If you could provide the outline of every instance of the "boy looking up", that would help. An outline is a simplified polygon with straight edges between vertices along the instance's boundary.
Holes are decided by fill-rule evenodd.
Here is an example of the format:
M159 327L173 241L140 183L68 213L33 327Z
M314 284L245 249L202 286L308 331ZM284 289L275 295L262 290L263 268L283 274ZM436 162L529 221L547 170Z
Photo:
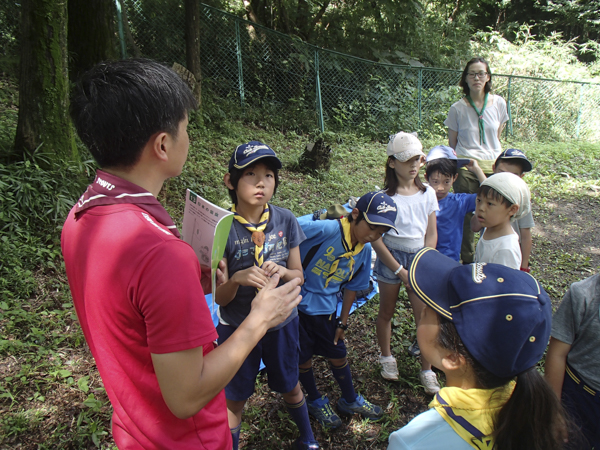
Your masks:
M234 219L226 246L224 259L227 281L216 289L215 300L220 306L220 322L218 326L219 344L226 343L251 312L255 294L269 284L269 279L275 275L286 281L303 277L299 245L305 238L296 218L289 210L275 206L269 203L279 184L278 172L282 166L274 151L268 146L258 141L251 141L237 147L229 161L229 172L223 177L233 204ZM225 387L230 428L233 437L234 449L238 448L243 407L253 392L261 358L265 364L270 388L282 394L288 412L298 427L301 435L294 445L301 449L319 449L311 428L305 399L298 381L298 314L295 308L282 323L268 331L264 338L260 340L229 384Z
M188 114L196 105L193 95L177 74L156 62L138 59L99 64L83 76L71 96L71 115L79 136L102 169L71 211L63 227L61 245L70 287L79 322L96 363L113 408L112 431L116 445L122 449L231 449L223 389L264 333L285 319L299 301L299 278L275 290L279 276L274 277L254 300L251 313L226 344L215 349L213 342L217 337L201 286L201 269L193 249L181 239L172 220L156 198L166 179L180 174L187 157L189 142L187 131Z
M436 221L438 237L436 249L443 254L459 262L463 230L463 225L466 214L474 211L477 194L457 193L451 193L450 189L458 176L458 168L465 166L472 173L476 175L480 183L487 179L475 160L463 159L458 159L454 151L451 147L440 145L431 149L426 158L427 164L426 168L425 179L435 191L439 208L436 212Z
M493 169L494 173L498 173L509 172L523 178L524 173L532 170L532 165L523 152L516 149L507 149L500 154L493 165ZM532 238L531 229L535 225L533 220L532 211L530 211L519 219L512 222L512 226L519 237L522 259L520 270L530 273L529 263L532 246Z
M320 394L316 385L312 367L312 355L319 355L328 358L332 372L342 391L342 396L337 403L337 409L340 414L347 415L359 414L373 422L381 419L383 412L381 408L369 402L355 392L344 342L344 334L348 327L348 318L351 307L356 298L356 291L368 288L370 279L371 259L371 242L376 241L391 228L395 229L396 205L389 196L381 192L371 192L361 197L350 214L334 220L314 220L310 215L298 220L307 238L300 246L302 265L305 271L305 283L302 290L303 302L299 305L300 327L300 381L307 392L309 413L324 427L335 428L341 425L341 420L331 407L328 397ZM343 302L340 317L336 317L338 293L343 290Z
M502 264L517 270L521 267L521 252L518 240L518 236L511 225L511 221L517 220L530 211L530 195L526 183L519 177L511 173L496 173L482 183L477 194L476 205L476 212L471 221L473 230L485 228L476 246L475 263L491 263Z

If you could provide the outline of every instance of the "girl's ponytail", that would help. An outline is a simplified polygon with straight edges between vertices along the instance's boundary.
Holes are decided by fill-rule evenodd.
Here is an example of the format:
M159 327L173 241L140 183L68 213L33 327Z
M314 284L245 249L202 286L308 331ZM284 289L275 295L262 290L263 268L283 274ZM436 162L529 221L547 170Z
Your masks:
M559 400L548 384L534 367L517 375L515 388L512 395L497 415L495 426L495 445L494 450L563 450L567 438L570 423ZM576 436L570 436L572 440Z

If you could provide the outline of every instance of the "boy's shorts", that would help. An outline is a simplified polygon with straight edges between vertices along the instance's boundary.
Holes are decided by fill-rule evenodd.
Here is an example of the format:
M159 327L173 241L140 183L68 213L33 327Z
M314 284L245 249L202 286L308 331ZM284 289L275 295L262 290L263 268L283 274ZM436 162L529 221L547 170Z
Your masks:
M280 393L287 393L293 390L298 383L299 375L298 363L299 345L298 316L280 329L268 332L258 343L246 359L234 377L225 388L226 398L233 401L245 401L253 394L257 375L259 371L259 365L262 357L268 377L268 385L274 391ZM218 324L217 329L219 336L218 343L222 344L235 332L236 327L228 325Z
M396 274L383 263L378 256L373 271L377 278L377 282L383 282L389 284L400 284L402 281ZM408 270L415 255L420 249L396 249L388 247L388 249L396 261Z
M562 392L562 403L571 418L580 429L592 448L600 449L600 392L593 390L585 385L579 374L568 364L564 378Z
M335 346L333 343L337 328L337 319L335 313L328 315L309 315L299 312L300 358L300 365L311 359L314 355L318 355L332 359L340 359L346 357L347 352L344 341L341 338Z

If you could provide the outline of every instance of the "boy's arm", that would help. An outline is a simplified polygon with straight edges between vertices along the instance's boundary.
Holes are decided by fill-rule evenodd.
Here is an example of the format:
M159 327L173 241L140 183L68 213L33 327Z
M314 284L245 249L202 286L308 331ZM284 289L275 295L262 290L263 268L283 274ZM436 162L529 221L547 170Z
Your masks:
M251 312L233 334L222 344L204 357L202 347L166 354L152 354L152 361L162 395L168 407L175 416L181 419L192 417L217 395L228 384L257 343L269 329L284 321L301 300L299 279L295 279L277 288L280 276L276 275L269 280L267 284L253 300Z
M572 346L570 345L552 337L551 336L545 362L545 376L546 380L550 385L552 389L560 400L565 373L567 356Z
M267 283L269 279L265 274L263 269L253 266L247 269L237 271L233 275L229 276L227 262L225 258L219 263L219 267L223 267L224 278L226 281L215 289L215 302L221 306L225 306L231 302L235 297L240 286L251 286L261 290Z
M467 165L467 170L476 175L480 184L484 182L487 178L482 170L478 164L476 160L470 160L470 161Z
M344 325L347 325L350 310L356 298L356 291L345 289L343 296L343 300L341 313L339 317L339 321ZM336 333L334 339L334 345L337 345L338 340L340 339L344 340L345 332L342 328L337 328Z
M300 278L303 285L304 281L304 274L301 261L300 248L298 246L290 249L287 264L287 268L280 265L272 261L268 261L263 264L263 269L267 277L271 277L276 273L280 274L281 279L287 282L295 278Z
M521 268L525 269L529 269L529 260L531 255L532 243L532 239L531 228L520 228L521 239L520 244L522 256Z
M430 214L428 218L428 222L426 230L424 239L424 243L425 247L436 248L437 242L437 234L436 215L435 211Z

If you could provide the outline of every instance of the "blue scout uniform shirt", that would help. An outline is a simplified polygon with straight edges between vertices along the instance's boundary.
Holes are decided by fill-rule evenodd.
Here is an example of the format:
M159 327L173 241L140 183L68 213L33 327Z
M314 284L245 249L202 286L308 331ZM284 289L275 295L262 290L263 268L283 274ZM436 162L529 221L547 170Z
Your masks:
M310 315L328 315L334 313L337 307L337 294L343 288L357 291L369 288L371 256L371 244L366 244L361 252L354 256L354 271L352 279L348 281L351 272L349 268L349 259L344 257L340 260L335 274L326 288L325 285L331 264L336 258L346 252L343 245L341 227L338 220L313 220L312 215L299 217L298 221L307 238L300 246L301 257L303 264L305 281L301 291L302 300L298 307L301 312ZM304 259L311 254L315 255L305 263Z
M289 210L275 206L269 203L270 213L269 221L265 230L264 261L273 261L286 268L291 247L296 247L306 238L296 218ZM233 221L224 253L227 260L229 276L236 272L253 266L255 245L251 239L251 232L236 220ZM249 286L240 286L234 299L227 305L219 308L221 321L233 326L238 327L250 312L252 301L256 294L256 288ZM269 331L280 329L298 315L295 307L289 317L281 324Z
M459 262L463 231L463 227L464 219L466 214L475 210L476 200L477 194L449 193L442 201L438 201L439 211L436 211L436 218L438 239L436 249L441 253Z

